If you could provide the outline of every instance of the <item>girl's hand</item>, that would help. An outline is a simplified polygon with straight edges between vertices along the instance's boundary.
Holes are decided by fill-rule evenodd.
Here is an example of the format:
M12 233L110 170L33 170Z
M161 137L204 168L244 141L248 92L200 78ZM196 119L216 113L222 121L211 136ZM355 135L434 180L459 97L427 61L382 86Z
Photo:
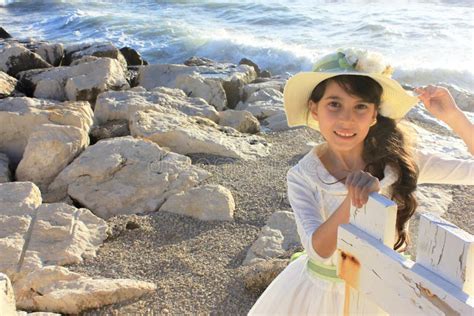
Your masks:
M378 178L374 177L369 173L360 170L355 172L352 172L347 176L345 184L348 190L348 196L350 196L352 203L355 207L360 208L367 203L368 199L368 195L372 192L378 192L380 189L380 184Z
M446 88L438 86L428 85L429 86L417 88L413 91L420 94L418 97L423 103L425 107L431 114L445 123L449 124L452 119L461 110L457 107L456 103L450 93Z

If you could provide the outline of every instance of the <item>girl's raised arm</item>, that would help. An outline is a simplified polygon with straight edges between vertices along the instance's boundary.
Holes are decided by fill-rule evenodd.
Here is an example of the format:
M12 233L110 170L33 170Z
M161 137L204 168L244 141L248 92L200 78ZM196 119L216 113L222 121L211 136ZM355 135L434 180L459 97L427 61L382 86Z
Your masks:
M474 155L474 124L471 123L463 112L459 108L449 92L447 88L430 85L422 88L416 88L415 92L420 94L419 98L423 103L426 109L434 116L447 124L466 144L471 155Z

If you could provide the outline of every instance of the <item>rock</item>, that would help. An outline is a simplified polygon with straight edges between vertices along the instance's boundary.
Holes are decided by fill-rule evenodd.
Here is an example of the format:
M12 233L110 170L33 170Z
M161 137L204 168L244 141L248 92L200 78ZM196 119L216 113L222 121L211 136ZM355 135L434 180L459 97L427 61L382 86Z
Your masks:
M11 283L6 274L0 273L0 315L7 316L16 316L17 314L16 310L16 306L13 288L12 289Z
M128 126L128 120L112 120L98 126L93 126L90 133L90 140L92 144L97 142L102 139L126 136L131 135ZM96 107L97 110L97 104Z
M49 124L45 124L38 127L30 136L22 158L16 170L16 179L19 181L29 181L33 182L44 192L57 175L81 152L89 145L89 138L86 131L73 126L65 126Z
M272 131L284 131L290 129L288 125L286 114L284 111L279 113L278 113L271 116L265 119L262 123L263 127Z
M285 259L271 259L265 261L259 262L249 266L244 267L243 279L246 289L256 294L261 294L276 277L285 269L288 264L289 260Z
M133 136L146 138L162 146L168 147L173 151L181 154L196 153L204 153L247 160L252 160L258 157L264 157L268 155L269 151L268 147L263 139L257 136L246 136L232 128L220 126L210 120L199 117L189 117L175 110L170 109L160 112L152 110L139 111L134 114L130 122L130 130Z
M166 151L150 141L128 137L119 137L100 141L89 147L77 158L60 173L49 187L45 201L57 201L69 196L74 200L88 208L96 215L106 219L116 215L125 214L131 214L156 211L162 204L168 196L191 188L210 176L208 172L192 165L190 158L171 152Z
M294 217L294 213L285 211L277 211L268 219L267 223L263 228L258 238L250 248L242 265L248 265L265 260L284 256L293 249L299 247L300 243L299 237L297 231Z
M95 56L91 56L87 55L73 61L71 63L69 66L74 66L79 65L83 63L93 62L99 60L100 58Z
M193 56L191 57L185 61L184 60L184 65L189 66L212 66L216 64L217 64L217 62L210 59L203 57L199 57Z
M88 209L79 209L63 203L41 204L41 199L38 188L31 182L12 182L0 184L0 225L2 229L0 236L0 251L3 255L0 259L0 272L6 273L11 279L13 283L30 272L48 265L62 264L73 264L82 262L84 258L91 258L96 255L96 251L106 237L107 225L103 220L95 216Z
M120 51L126 60L128 66L134 66L147 65L148 63L144 60L142 58L139 52L138 53L135 49L128 47L124 47L120 49Z
M3 153L0 153L0 183L9 182L12 180L9 166L9 160L7 155Z
M193 217L202 220L222 220L224 221L233 220L233 213L235 209L235 204L231 191L220 185L203 185L203 186L192 188L187 191L178 193L169 197L159 210Z
M114 46L111 42L105 42L101 43L83 43L71 45L65 48L65 55L63 65L70 65L74 61L80 59L85 56L105 57L117 60L121 66L123 71L126 71L127 67L127 62L122 54L118 48Z
M231 110L227 110L225 111L219 112L219 125L225 126L229 126L243 133L249 133L254 134L260 132L260 124L258 120L249 112L244 110L245 111Z
M279 80L270 80L272 81L267 81L259 83L252 83L248 84L243 87L242 96L242 101L247 102L253 102L247 99L253 94L261 90L265 91L265 94L258 94L254 95L253 101L259 101L271 99L283 100L283 88L287 81ZM259 99L255 99L258 95Z
M104 91L111 90L129 89L123 69L117 60L108 58L101 58L94 61L86 62L74 66L66 67L58 67L46 70L33 70L22 72L18 75L21 84L25 87L27 94L40 98L50 99L62 101L66 100L77 101L89 101L94 103L98 94Z
M93 122L93 112L88 102L62 102L22 97L17 98L12 98L0 99L0 151L8 155L14 167L20 161L30 136L37 127L46 124L68 125L76 127L88 133Z
M205 100L210 104L214 106L218 110L223 110L227 104L226 93L224 89L220 80L212 79L206 79L198 74L193 74L191 75L181 75L176 78L176 87L183 90L187 96L193 97L197 97L201 98Z
M0 98L4 98L10 96L14 91L17 84L18 80L13 77L9 76L9 75L2 71L0 71Z
M19 72L31 69L46 68L51 68L52 66L41 58L41 56L28 50L28 49L22 46L17 44L9 45L7 44L4 48L0 50L0 70L5 72L11 76L16 76Z
M241 91L244 85L253 81L256 77L256 73L252 66L244 65L237 66L230 64L215 64L211 66L190 66L170 64L159 64L140 67L138 78L138 84L149 90L159 86L163 86L173 88L177 88L176 81L178 76L192 75L196 73L206 79L214 79L220 81L226 94L227 104L228 108L234 108L240 99Z
M260 73L261 73L259 66L255 63L249 59L245 58L243 58L239 61L239 65L245 64L246 65L252 66L256 72L258 77L260 77Z
M453 97L457 104L459 108L460 108L464 111L474 112L474 94L471 93L455 85L448 84L444 83L440 83L439 85L447 88Z
M56 67L60 65L64 55L64 48L63 44L57 43L55 44L43 42L43 43L39 44L37 48L33 49L33 51L39 55L47 62L53 66Z
M206 102L199 98L188 98L183 91L178 89L172 89L163 87L157 88L150 92L140 90L142 89L138 87L133 90L117 92L111 91L100 94L97 99L94 114L98 123L101 124L111 120L129 120L134 113L141 110L154 109L175 109L190 116L200 116L208 118L214 121L218 121L218 114L216 110Z
M11 38L13 37L2 27L0 27L0 38L4 39Z
M264 70L260 73L259 77L262 78L271 78L272 76L271 72L268 70Z
M156 291L156 285L152 283L125 279L103 279L105 278L93 279L70 271L63 267L53 266L49 266L38 270L34 271L14 284L15 291L17 298L17 306L22 309L33 310L44 310L51 311L63 314L77 314L85 310L99 307L110 304L118 303L138 298L146 294Z

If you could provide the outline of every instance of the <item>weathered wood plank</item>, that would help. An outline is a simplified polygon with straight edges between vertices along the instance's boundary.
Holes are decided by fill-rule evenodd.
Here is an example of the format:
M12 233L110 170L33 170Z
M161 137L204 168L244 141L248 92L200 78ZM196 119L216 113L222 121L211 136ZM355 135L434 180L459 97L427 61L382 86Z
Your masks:
M362 293L388 313L392 315L474 315L474 299L452 284L421 265L405 258L373 237L351 224L339 226L338 235L338 251L340 256L338 266L338 273L341 278L345 279L348 284Z
M474 295L474 236L464 231L451 223L432 214L425 213L420 216L419 232L416 261L418 263L449 281L471 296Z
M395 243L396 232L395 227L396 223L397 207L396 203L377 193L370 193L368 202L363 207L359 209L351 206L351 214L350 223L366 232L370 235L379 240L384 244L392 248Z

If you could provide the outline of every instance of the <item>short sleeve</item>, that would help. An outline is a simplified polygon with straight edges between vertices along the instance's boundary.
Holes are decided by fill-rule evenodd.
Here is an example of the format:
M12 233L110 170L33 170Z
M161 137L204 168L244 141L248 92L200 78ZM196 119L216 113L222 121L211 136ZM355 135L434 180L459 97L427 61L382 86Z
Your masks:
M427 183L445 184L464 185L474 185L474 159L458 159L427 152L418 149L415 153L415 157L419 170L418 184Z
M321 261L325 261L330 258L323 258L317 254L312 245L312 236L314 232L324 221L320 211L320 203L319 196L317 192L312 191L311 186L299 172L299 165L296 165L289 170L287 174L288 196L289 201L295 215L295 218L297 229L301 242L309 257Z

